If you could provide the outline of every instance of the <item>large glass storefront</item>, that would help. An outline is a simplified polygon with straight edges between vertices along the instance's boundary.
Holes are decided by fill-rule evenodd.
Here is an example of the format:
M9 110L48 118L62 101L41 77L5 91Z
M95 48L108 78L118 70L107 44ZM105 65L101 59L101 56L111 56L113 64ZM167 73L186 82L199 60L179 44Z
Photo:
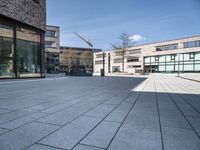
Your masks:
M145 67L145 71L146 73L151 72L179 72L177 71L184 72L200 72L200 52L193 52L189 53L183 53L179 55L180 54L172 54L168 55L152 56L146 57L144 58L145 62L144 63Z
M0 78L11 78L42 77L43 75L43 60L42 62L43 54L43 35L44 37L43 31L38 30L15 22L7 19L3 18L0 17Z

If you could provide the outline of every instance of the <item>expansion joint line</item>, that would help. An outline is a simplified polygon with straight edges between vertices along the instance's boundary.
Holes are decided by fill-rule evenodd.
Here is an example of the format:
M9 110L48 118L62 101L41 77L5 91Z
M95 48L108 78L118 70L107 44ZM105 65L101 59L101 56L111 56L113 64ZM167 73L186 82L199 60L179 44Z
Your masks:
M162 149L163 150L164 150L164 146L163 137L162 129L160 116L160 112L158 102L158 96L157 95L156 82L154 78L154 86L156 99L157 109L158 115L159 125L161 137Z
M106 149L107 150L116 136L118 132L122 126L129 114L138 100L142 92L149 81L147 83L147 80L144 86L140 92L137 96L135 101L132 105L127 114L120 125L113 137L108 145ZM141 84L140 83L140 85L141 85Z
M191 128L200 140L200 135L198 133L194 128L183 112L174 99L167 91L163 84L160 85L164 88L168 95L177 107L178 109L181 113L187 122L190 126ZM166 85L169 89L173 90L174 89L170 88L166 83ZM175 94L179 97L179 94L178 96L176 92ZM184 101L181 97L180 98Z

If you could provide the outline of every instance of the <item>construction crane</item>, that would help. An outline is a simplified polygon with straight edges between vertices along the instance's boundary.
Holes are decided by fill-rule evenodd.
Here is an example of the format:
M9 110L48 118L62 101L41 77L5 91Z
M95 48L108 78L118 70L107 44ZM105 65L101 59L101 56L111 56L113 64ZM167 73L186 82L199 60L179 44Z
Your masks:
M79 34L75 32L73 33L76 35L87 44L89 44L87 45L91 48L93 48L93 44L88 40L84 38Z

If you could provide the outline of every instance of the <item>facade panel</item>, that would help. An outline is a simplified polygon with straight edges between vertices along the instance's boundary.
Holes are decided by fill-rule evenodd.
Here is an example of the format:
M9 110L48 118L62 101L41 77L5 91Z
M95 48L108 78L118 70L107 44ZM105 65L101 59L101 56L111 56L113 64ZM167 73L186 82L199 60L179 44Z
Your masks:
M171 73L179 71L184 72L199 72L200 56L200 47L199 43L200 39L200 36L196 36L192 37L179 39L160 42L150 44L138 45L125 50L129 52L127 53L126 53L124 61L125 66L125 70L124 73L136 74L137 73L147 73L162 72ZM117 55L121 53L114 50L109 50L111 60L109 64L111 67L111 73L116 72L121 72L122 64L119 60L123 58L121 57L123 56ZM95 72L93 73L99 73L99 71L102 66L103 65L95 65L94 68L95 68ZM94 54L94 60L97 60L96 55L100 55L102 53L100 53ZM141 52L134 53L134 50L141 50ZM140 68L136 67L130 67L130 65L135 66L141 66ZM129 58L140 58L138 59L131 59ZM107 71L106 69L106 73L110 73ZM136 60L137 61L132 61L132 60ZM106 63L105 61L105 65L107 65Z

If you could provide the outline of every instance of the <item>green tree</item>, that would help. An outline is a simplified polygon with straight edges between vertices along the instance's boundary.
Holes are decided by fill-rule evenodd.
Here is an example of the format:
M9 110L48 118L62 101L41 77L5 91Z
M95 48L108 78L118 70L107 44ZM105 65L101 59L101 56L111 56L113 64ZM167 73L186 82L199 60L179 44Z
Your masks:
M112 48L118 52L122 57L122 71L124 74L124 68L125 56L128 48L132 47L135 43L130 39L130 35L128 33L124 32L120 34L119 39L120 42L115 44L112 44Z

